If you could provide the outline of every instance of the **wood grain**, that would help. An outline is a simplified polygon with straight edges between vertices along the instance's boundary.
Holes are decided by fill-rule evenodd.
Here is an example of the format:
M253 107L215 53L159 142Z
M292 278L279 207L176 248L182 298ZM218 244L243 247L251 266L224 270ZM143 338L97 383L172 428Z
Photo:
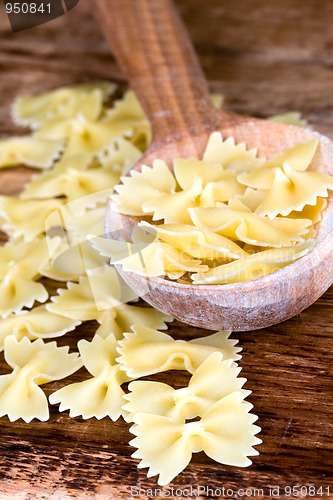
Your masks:
M239 498L238 488L263 488L262 498L269 498L269 487L280 487L279 498L286 498L282 491L285 486L305 485L330 486L332 495L332 406L333 292L332 288L312 306L297 317L277 326L255 332L234 334L243 348L242 373L249 379L245 387L254 391L248 399L254 406L262 428L260 454L246 470L215 464L203 454L195 454L189 468L169 485L183 489L200 485L212 488L230 488L235 492L225 498ZM221 1L178 0L177 4L190 31L212 90L222 91L226 97L226 108L240 113L264 116L292 109L301 110L321 132L333 137L333 35L330 22L333 12L333 4L328 0L282 0L273 3L261 0ZM49 422L10 423L6 417L1 418L0 451L0 499L13 499L132 499L131 487L157 488L156 479L146 479L146 470L137 470L137 461L129 457L134 450L127 444L131 436L124 421L70 419L52 406ZM10 120L10 103L16 94L45 90L61 85L107 77L123 83L123 78L109 54L109 50L91 16L89 0L81 0L79 6L62 18L35 29L12 35L1 3L0 20L0 67L2 74L0 85L0 134L22 133ZM1 193L18 193L30 173L27 169L19 169L0 173ZM78 338L91 338L96 325L89 323L60 339L59 344L70 344L74 350ZM205 334L202 330L175 322L169 330L176 338L190 338ZM189 378L184 373L170 372L155 378L180 388ZM47 395L62 386L63 381L43 386ZM71 380L83 380L87 374L81 369ZM1 358L0 374L9 372L8 367ZM198 498L214 498L211 493L204 493ZM49 282L49 286L55 289L57 284Z

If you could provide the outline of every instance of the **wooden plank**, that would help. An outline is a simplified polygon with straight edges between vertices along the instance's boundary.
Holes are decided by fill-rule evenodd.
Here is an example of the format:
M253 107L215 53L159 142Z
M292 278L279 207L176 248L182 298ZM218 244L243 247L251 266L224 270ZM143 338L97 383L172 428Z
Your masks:
M259 417L263 442L250 468L242 469L216 464L202 453L195 454L189 467L168 486L184 491L178 497L186 499L186 490L200 486L216 489L224 487L230 490L226 498L239 498L238 488L263 488L263 498L269 498L270 488L280 487L280 499L286 486L303 485L330 486L332 495L332 406L333 288L301 315L282 324L260 331L234 334L243 348L242 374L248 378L246 388L254 392L248 397ZM321 132L333 137L332 49L333 43L331 24L333 5L329 0L284 0L269 2L262 0L221 1L178 0L177 3L188 26L213 90L225 92L227 108L238 112L264 116L293 109L301 110ZM135 498L136 488L142 488L143 498L149 498L148 488L157 488L156 478L146 479L146 470L137 470L137 460L131 458L129 426L122 421L69 419L68 414L59 413L57 407L52 407L49 422L10 423L6 416L0 419L0 452L2 456L0 467L0 498L77 499ZM67 84L106 78L122 81L122 77L115 65L91 15L91 1L81 0L79 6L62 18L35 29L12 35L1 3L0 18L0 67L2 74L0 85L0 135L25 132L11 124L10 105L15 95L26 92L36 92ZM0 189L2 194L17 194L33 171L21 168L0 172ZM96 325L92 321L59 339L59 345L70 344L73 349L80 338L92 338ZM169 332L177 338L187 339L205 335L204 331L175 322ZM153 378L180 387L187 383L188 375L181 372L169 372ZM61 381L43 386L47 395L64 385ZM87 373L82 369L71 377L71 381L85 380ZM1 354L0 374L9 373ZM54 292L58 284L47 280L48 287ZM212 498L213 494L206 491L198 498Z

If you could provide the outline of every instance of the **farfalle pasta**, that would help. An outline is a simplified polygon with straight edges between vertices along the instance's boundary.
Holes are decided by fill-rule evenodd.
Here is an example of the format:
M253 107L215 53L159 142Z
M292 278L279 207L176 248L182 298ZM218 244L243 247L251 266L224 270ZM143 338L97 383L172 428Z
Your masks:
M129 385L130 393L123 397L129 402L122 407L129 412L126 419L136 424L129 430L137 437L129 443L138 449L132 456L141 459L138 468L149 468L148 477L159 475L158 484L166 485L188 465L194 452L204 451L207 455L219 463L243 467L251 464L249 457L259 454L253 447L261 443L261 439L255 436L261 429L254 424L258 417L249 413L252 408L251 404L244 401L249 392L242 388L246 379L237 378L240 370L232 364L232 360L224 360L220 352L214 352L195 371L187 387L176 390L166 384L146 381L131 382ZM198 416L197 421L187 422Z
M291 125L295 125L303 128L307 128L311 129L307 120L303 117L301 113L296 111L293 111L284 113L281 114L273 115L267 118L270 121L287 124Z
M75 157L57 164L53 169L34 178L27 184L24 190L19 197L24 200L35 199L46 199L53 197L65 196L68 203L79 199L94 193L99 194L99 201L105 201L109 193L105 193L107 187L111 187L120 179L120 172L115 171L112 166L89 167L86 163L91 161L81 154Z
M257 454L253 447L260 443L250 405L245 400L250 391L243 389L245 379L239 377L237 341L229 338L230 332L220 332L187 342L177 341L163 331L172 319L156 310L127 302L138 299L108 263L120 263L128 270L147 276L159 276L197 285L234 283L260 277L284 267L311 251L328 192L333 187L332 178L311 171L311 162L316 153L317 141L301 144L269 160L258 158L256 151L214 132L210 137L202 159L182 158L174 160L174 174L161 159L126 176L151 141L151 126L134 93L130 90L112 104L109 99L116 86L104 81L18 98L13 107L15 122L32 128L33 134L0 140L0 168L24 165L43 170L33 177L18 197L0 197L1 225L10 240L0 251L0 347L14 373L0 376L0 415L8 415L11 420L48 419L48 402L39 385L69 376L84 365L89 374L83 382L64 381L64 386L50 396L50 404L60 404L60 411L69 410L70 417L125 419L135 423L131 430L137 437L130 443L138 449L134 456L142 460L140 467L149 467L148 477L159 473L159 484L166 484L185 468L193 453L201 450L222 464L245 466L251 464L249 457ZM147 218L133 232L131 241L118 241L102 238L104 212L114 186L123 178L112 199L115 209L122 213ZM98 321L92 341L78 340L78 353L68 354L68 347L60 348L51 340L72 331L84 321ZM134 378L180 369L193 373L188 386L177 389L153 380L130 382L128 395L125 384ZM46 304L33 307L34 301L45 302L49 295L40 276L68 283ZM269 119L307 126L298 113L291 113ZM214 103L218 106L222 96L214 96Z
M147 477L159 475L158 484L163 486L167 484L186 468L192 457L192 453L203 451L211 458L219 463L241 467L249 466L252 462L248 457L260 454L252 447L261 443L260 439L254 436L260 431L259 427L253 424L257 420L256 416L249 413L252 408L251 404L244 401L244 395L240 392L233 392L208 408L199 421L179 423L168 417L143 413L136 414L133 419L135 425L130 430L136 437L129 443L138 450L131 456L141 460L137 468L149 468Z
M194 226L182 224L176 224L152 225L146 222L142 222L139 226L145 230L150 229L152 233L155 232L160 240L169 244L195 258L202 259L222 259L229 260L238 259L246 254L242 248L233 241L221 235L209 230L202 230Z
M97 320L100 324L95 333L104 338L108 336L112 332L117 340L122 339L124 332L131 331L132 325L141 325L152 329L161 330L167 329L167 323L173 321L173 318L157 310L150 307L144 307L127 304L121 304L116 306L100 315Z
M86 159L88 160L108 149L116 139L131 136L132 132L131 128L126 124L115 122L105 122L98 120L87 120L83 115L78 115L70 120L62 120L56 119L48 122L34 133L37 138L49 140L66 140L67 142L62 161L80 153L85 155Z
M111 309L129 300L137 299L137 295L128 287L122 282L115 269L108 266L94 269L90 272L89 276L81 277L78 283L68 283L67 289L58 289L58 295L51 297L51 302L46 305L48 311L81 321L98 320L104 311Z
M312 225L312 221L307 219L298 219L283 217L277 217L273 220L253 214L249 209L238 200L231 200L227 206L220 204L213 208L196 208L190 210L190 215L194 224L199 228L208 229L232 239L259 246L274 247L278 247L289 246L298 242L302 241L303 237L307 232L307 228Z
M68 353L68 347L57 347L56 342L44 343L41 338L32 342L27 338L23 338L19 343L12 335L4 340L4 352L6 361L13 370L9 375L0 375L0 416L8 415L10 421L14 421L21 417L25 422L29 422L34 418L45 421L49 416L47 398L39 385L64 378L81 368L82 363L77 353Z
M168 334L140 325L134 325L131 332L124 332L124 339L119 341L119 346L117 349L120 355L117 360L121 365L121 369L125 371L129 377L134 378L141 377L168 370L186 370L193 373L208 356L213 352L217 351L222 353L224 359L240 360L239 352L241 349L236 347L237 341L229 338L231 332L223 331L218 332L212 335L192 340L188 342L180 341L176 341Z
M208 270L208 266L201 264L201 260L194 259L190 255L180 251L172 245L158 241L150 243L141 242L132 244L122 241L109 240L105 242L103 238L93 238L93 247L98 250L101 249L102 255L111 257L111 264L121 263L123 267L126 271L131 271L144 276L160 276L165 274L170 277L173 276L179 277L183 275L187 272L203 271Z
M136 97L133 91L129 90L124 95L122 99L115 102L113 107L106 111L104 121L111 123L120 123L129 126L132 131L134 144L135 144L145 150L151 141L152 133L150 124L139 101Z
M34 240L45 232L45 226L46 220L50 214L63 205L63 201L58 199L34 200L24 201L16 197L0 196L0 215L4 221L1 228L13 239L17 239L22 238L26 243Z
M233 262L218 266L205 273L196 273L192 274L191 278L194 284L225 284L246 281L268 275L282 268L307 254L314 247L314 241L310 239L294 246L279 248L275 248L250 254Z
M78 113L91 120L99 118L103 110L103 104L116 89L114 84L107 82L96 82L92 84L84 84L56 89L42 94L21 96L16 99L12 108L12 115L14 120L17 124L30 127L33 129L38 129L48 121L55 119L70 119L75 117Z
M119 194L114 197L114 207L118 212L130 215L145 215L146 212L143 211L143 204L146 202L164 195L174 192L176 185L175 179L164 161L160 160L154 160L152 168L143 166L141 172L132 171L131 175L122 179L122 184L115 186L115 191ZM136 191L136 197L132 196L128 197L128 192Z
M209 163L211 166L216 164L221 165L224 169L237 172L239 171L251 171L252 169L260 167L264 162L264 158L258 158L256 149L247 150L245 143L235 144L234 138L230 137L223 141L222 135L218 132L215 132L211 134L203 155L203 161Z
M14 167L19 165L23 165L38 169L46 169L51 167L60 156L64 149L65 145L65 140L62 138L50 139L31 135L0 140L0 168Z
M35 281L40 277L40 267L47 263L49 258L49 251L54 252L59 243L58 238L54 238L47 243L46 238L27 243L7 243L0 248L0 316L4 318L13 312L16 313L25 307L32 307L34 301L45 302L48 297L48 293L44 285Z
M51 404L60 404L59 411L70 410L70 416L73 417L80 415L85 419L94 417L100 419L107 416L114 421L127 413L122 408L124 401L123 397L125 393L121 387L122 384L130 380L123 371L121 371L119 365L115 360L117 354L116 350L117 342L112 332L109 336L103 339L99 335L95 335L91 342L84 340L79 340L78 347L83 364L88 371L93 377L83 381L68 385L51 394L49 400Z
M83 321L95 320L101 324L96 333L105 339L112 332L117 339L122 337L123 332L130 330L131 326L136 323L154 328L166 328L166 322L172 321L172 318L158 311L148 308L141 307L123 303L137 298L136 294L124 283L113 267L101 267L92 271L85 277L81 277L78 283L68 283L67 289L59 289L59 295L51 297L51 302L46 305L46 309L51 312L74 320Z
M69 318L47 311L45 305L41 305L29 310L23 310L15 314L11 314L5 318L0 319L0 351L3 350L5 339L10 336L14 337L19 341L26 337L30 340L55 338L63 335L70 331L74 330L77 326L81 324L81 321Z
M122 407L126 411L125 418L129 423L137 413L146 413L168 417L178 422L202 416L205 411L220 399L236 391L242 392L246 398L251 392L242 388L247 379L238 377L241 370L231 359L224 359L223 354L219 352L214 352L196 369L186 388L175 389L164 383L152 381L135 381L130 383L128 387L130 392L122 397L129 402Z
M219 132L211 134L201 160L190 158L181 158L173 160L173 174L162 160L154 160L152 167L143 166L141 171L122 178L122 184L115 187L116 194L112 196L112 210L123 214L146 217L146 221L139 224L139 229L147 230L151 235L151 242L145 241L141 246L136 243L138 229L133 230L132 241L112 241L112 234L108 235L109 241L103 243L101 238L92 240L92 244L102 255L111 257L111 263L121 264L125 270L149 277L160 276L183 283L208 284L223 284L259 278L276 271L300 258L312 249L316 230L314 226L321 218L321 212L325 209L328 190L333 190L333 178L326 174L310 170L319 141L315 139L297 145L270 159L258 158L256 149L247 150L245 144L236 145L233 138L223 139ZM155 261L163 248L170 255L172 246L175 250L172 269L166 259L160 258L156 265ZM200 272L190 272L190 266L203 266ZM139 192L139 196L131 197L129 191ZM184 267L184 259L176 252L181 252L188 264ZM158 223L149 224L147 217ZM274 252L285 247L286 251Z
M120 138L115 140L111 146L107 150L103 152L98 155L98 161L100 162L101 166L107 169L112 168L114 172L119 173L119 179L116 179L118 183L121 175L126 175L128 171L136 162L142 155L142 151L135 146L130 140Z
M267 190L266 195L255 211L256 215L267 216L272 219L279 214L286 217L292 210L300 211L307 205L315 205L318 197L328 197L327 189L333 190L333 178L325 173L308 171L307 170L312 160L319 142L314 139L306 143L301 144L289 149L283 155L278 155L270 161L266 162L262 167L252 172L239 175L238 180L245 185L257 189Z

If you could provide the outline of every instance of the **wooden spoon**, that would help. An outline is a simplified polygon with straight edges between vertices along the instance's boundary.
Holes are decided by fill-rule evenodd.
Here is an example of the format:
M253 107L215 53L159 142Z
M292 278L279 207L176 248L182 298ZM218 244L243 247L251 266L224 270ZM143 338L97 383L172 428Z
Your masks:
M235 116L215 109L210 101L207 84L186 31L170 0L97 0L99 20L116 59L140 101L152 125L153 141L144 155L133 168L140 171L142 164L152 165L153 159L162 158L172 169L172 160L178 157L192 157L201 158L210 133L216 130L221 131L223 138L234 137L237 143L244 142L248 148L257 148L259 155L269 158L300 142L306 142L313 138L319 139L320 143L310 169L325 172L333 176L333 143L327 138L317 133L297 127L246 117ZM189 324L210 329L252 330L269 326L290 318L311 305L333 283L333 200L331 196L320 223L316 227L318 231L314 249L301 259L274 273L251 281L222 285L188 285L157 278L146 278L133 273L124 272L121 265L116 267L127 283L150 304L173 317ZM105 221L105 236L125 230L126 237L130 239L133 227L139 222L138 218L121 215L112 211L112 205L108 205Z

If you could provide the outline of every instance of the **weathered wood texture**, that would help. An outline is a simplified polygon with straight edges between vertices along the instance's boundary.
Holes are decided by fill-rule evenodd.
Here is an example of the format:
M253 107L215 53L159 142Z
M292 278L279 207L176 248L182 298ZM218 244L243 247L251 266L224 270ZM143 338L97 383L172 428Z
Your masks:
M184 494L168 494L172 497L186 498L186 487L230 488L224 498L240 498L239 488L262 488L264 493L260 498L269 498L269 487L280 487L279 498L286 498L284 487L298 485L330 487L332 496L332 404L333 288L299 316L277 326L255 332L234 334L243 348L242 373L249 379L245 387L254 391L248 399L253 403L262 428L260 454L247 469L225 467L215 463L201 453L195 454L189 468L168 486L184 490ZM333 138L333 32L331 28L333 5L330 0L282 0L278 1L242 0L238 2L214 0L178 0L177 4L189 29L212 89L225 93L227 108L240 113L263 116L292 109L301 110L319 131ZM82 499L135 498L131 488L139 487L146 491L158 487L155 478L146 479L146 470L137 470L137 461L129 457L134 450L127 445L130 438L127 425L123 421L71 419L52 406L49 422L10 423L6 417L0 418L0 499ZM18 93L46 90L60 85L105 78L124 82L91 15L92 2L81 0L79 6L62 18L35 29L12 35L1 3L0 18L0 67L2 74L0 85L0 135L22 133L10 120L10 103ZM0 173L0 191L5 194L18 192L30 173L25 168ZM78 338L92 338L95 325L90 323L59 339L59 345L70 344L74 349ZM177 338L191 338L206 332L175 322L169 332ZM184 373L170 372L154 378L181 387L189 378ZM57 382L44 386L47 395L62 386L65 382ZM86 373L82 369L70 379L75 381L84 379ZM306 494L303 498L327 498L327 490L323 489L323 496ZM8 367L1 358L0 374L8 373ZM213 498L212 492L202 494L199 498Z

